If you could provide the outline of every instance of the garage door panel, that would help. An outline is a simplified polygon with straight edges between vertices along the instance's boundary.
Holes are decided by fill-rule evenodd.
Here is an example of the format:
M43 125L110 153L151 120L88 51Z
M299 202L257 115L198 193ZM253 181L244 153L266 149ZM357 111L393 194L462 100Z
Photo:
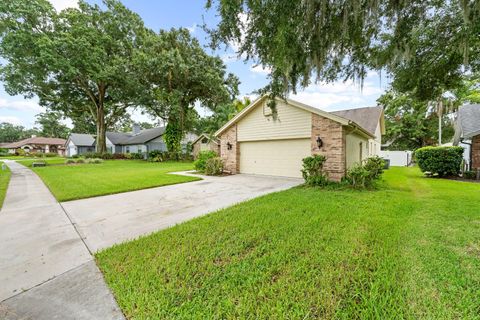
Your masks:
M311 155L311 143L310 139L290 139L286 140L254 141L240 143L240 172L243 173L281 176L294 177L301 177L302 159Z

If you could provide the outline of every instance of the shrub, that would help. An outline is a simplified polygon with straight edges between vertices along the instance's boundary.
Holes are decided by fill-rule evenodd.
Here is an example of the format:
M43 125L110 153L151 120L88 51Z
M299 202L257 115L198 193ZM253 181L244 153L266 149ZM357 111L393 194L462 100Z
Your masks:
M125 154L121 153L114 153L116 154L112 154L112 159L120 160L121 159L126 159Z
M72 156L71 157L71 158L76 159L80 157L80 155L76 154Z
M50 152L42 154L46 157L55 157L59 156L57 153L53 152Z
M463 174L463 178L468 179L475 180L477 177L477 172L475 171L465 171Z
M195 170L200 172L204 172L206 167L206 163L208 159L214 158L218 156L217 155L214 151L209 151L203 151L199 152L197 159L194 163Z
M374 179L378 179L380 177L384 170L385 166L385 161L381 158L378 156L374 156L368 158L364 160L364 167Z
M75 159L66 159L64 163L67 164L72 164L76 163Z
M376 180L380 179L382 173L384 169L384 160L378 156L374 156L366 159L360 164L356 164L346 171L347 173L344 181L355 188L370 188L375 186Z
M25 152L26 151L20 148L19 148L15 150L15 154L19 156L25 156L28 154Z
M316 186L324 186L328 184L328 179L326 174L323 169L323 166L326 160L326 157L322 155L313 155L315 156L310 156L303 159L303 164L302 175L307 185Z
M130 153L129 156L130 154L130 159L137 160L143 160L144 158L144 154L140 152L136 153Z
M86 160L83 158L78 158L76 161L77 164L81 164L86 163Z
M153 162L157 162L164 161L162 160L158 161L158 158L159 159L163 159L162 154L163 156L163 152L159 150L152 150L148 152L147 157L148 160L152 161L154 160L152 159L157 159L157 161L155 161Z
M415 155L418 164L422 172L428 172L432 174L436 174L440 177L454 175L458 175L460 172L464 149L461 147L425 147L416 150Z
M372 185L373 179L371 179L370 172L361 164L356 164L347 170L346 181L349 184L355 188L364 188Z
M95 164L99 164L103 163L104 160L99 158L93 158L95 159L90 159L88 163Z
M223 170L223 163L222 159L218 157L213 157L215 158L210 158L206 160L205 171L204 171L206 175L218 175L222 174Z

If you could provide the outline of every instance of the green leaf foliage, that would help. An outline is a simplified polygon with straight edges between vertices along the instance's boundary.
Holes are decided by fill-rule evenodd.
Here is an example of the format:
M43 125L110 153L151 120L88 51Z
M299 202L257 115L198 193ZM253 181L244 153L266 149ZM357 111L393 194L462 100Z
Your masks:
M427 172L433 175L437 175L441 177L448 176L454 176L460 173L464 149L461 147L426 147L416 150L415 157L419 167L423 172Z
M213 47L234 43L239 55L271 68L270 83L265 89L278 95L308 86L313 81L333 81L339 79L353 79L362 82L369 68L380 69L386 68L390 73L403 75L396 85L416 89L420 96L434 96L458 82L463 68L473 71L479 70L480 53L479 36L480 7L477 1L426 0L387 1L357 0L334 1L328 0L288 0L266 1L234 0L207 0L207 6L217 12L222 20L210 31Z
M303 161L302 168L301 172L306 184L312 186L324 186L328 184L328 177L326 173L323 169L323 166L326 160L326 157L322 155L314 155L304 158Z
M197 157L197 158L194 163L195 170L199 172L205 172L207 161L210 159L217 157L217 155L214 151L208 150L204 151L200 151Z

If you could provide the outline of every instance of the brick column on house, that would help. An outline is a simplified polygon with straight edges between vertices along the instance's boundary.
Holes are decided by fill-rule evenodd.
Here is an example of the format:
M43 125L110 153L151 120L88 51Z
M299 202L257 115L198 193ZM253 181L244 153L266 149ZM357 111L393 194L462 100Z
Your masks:
M229 172L236 175L239 171L239 162L240 154L239 145L237 141L237 125L235 124L230 127L230 128L220 135L219 140L220 138L220 156L223 160L224 164L224 169ZM232 144L231 145L231 150L228 149L228 143Z
M472 155L472 169L480 169L480 135L479 135L472 137L472 146L471 144L472 151L471 149Z
M339 181L345 176L346 164L346 137L345 130L341 124L330 119L312 113L312 123L311 146L312 156L317 154L326 156L326 161L324 165L324 168L327 173L330 180ZM323 142L323 146L318 149L317 137L321 138Z

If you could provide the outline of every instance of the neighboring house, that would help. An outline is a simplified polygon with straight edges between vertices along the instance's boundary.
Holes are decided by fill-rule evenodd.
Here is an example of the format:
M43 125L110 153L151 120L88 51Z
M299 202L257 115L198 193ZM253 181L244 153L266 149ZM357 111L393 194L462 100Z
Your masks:
M89 134L85 134L71 133L67 140L65 145L66 147L66 155L71 157L71 156L79 154L83 154L87 152L95 152L95 137Z
M20 141L16 142L9 143L2 145L2 148L8 149L9 154L15 154L17 151L17 149L21 149L29 153L56 153L60 155L65 155L65 145L66 139L56 138L39 137L33 136L30 138L24 139Z
M385 124L383 107L379 106L374 107L368 107L344 110L336 111L331 113L336 115L353 121L369 132L375 136L375 138L369 140L369 146L368 151L370 156L380 155L381 148L382 144L382 135L384 135L386 131L385 128Z
M195 159L201 151L208 151L208 150L216 152L218 154L220 154L220 142L217 138L213 137L211 138L205 134L201 134L198 138L193 141L193 146L192 144L193 150L193 155Z
M475 170L480 169L480 104L474 104L470 105L466 105L459 108L455 126L454 145L465 147L464 156L467 170Z
M233 174L240 173L260 174L278 176L301 177L302 159L315 154L325 155L327 159L323 167L331 180L339 181L345 175L348 168L369 156L370 140L378 141L381 137L376 137L373 131L377 127L365 128L356 122L289 99L285 100L277 98L276 110L275 115L267 104L267 97L263 96L255 101L243 110L216 132L215 136L220 139L220 151L221 157L224 161L225 169ZM379 136L383 130L380 125Z
M159 127L141 130L138 125L134 125L131 132L127 133L117 132L106 132L106 138L107 152L112 153L146 153L153 150L167 151L167 149L163 139L163 135L165 131L165 127ZM78 154L82 154L86 152L91 152L95 151L95 136L87 134L74 134L74 133L69 136L67 147L67 155L72 156ZM183 150L185 150L187 143L192 142L197 136L189 132L181 142Z

